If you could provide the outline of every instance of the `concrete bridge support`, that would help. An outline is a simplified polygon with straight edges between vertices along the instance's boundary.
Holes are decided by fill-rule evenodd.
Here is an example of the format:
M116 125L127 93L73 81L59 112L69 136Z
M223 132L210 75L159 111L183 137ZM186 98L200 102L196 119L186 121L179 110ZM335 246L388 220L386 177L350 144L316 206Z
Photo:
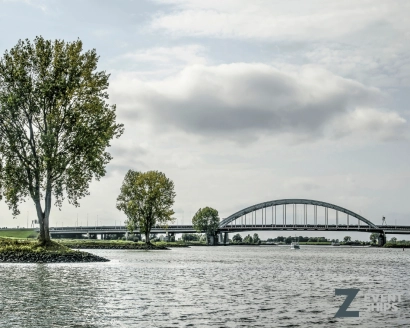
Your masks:
M386 243L387 239L385 234L384 233L380 233L378 239L378 246L383 247Z
M166 235L166 241L168 242L175 241L175 233L173 232L168 232L167 230Z
M205 236L207 237L207 245L212 246L218 245L218 241L219 235L215 234L216 235L209 235Z
M218 244L223 244L223 233L221 232L217 234L218 238Z

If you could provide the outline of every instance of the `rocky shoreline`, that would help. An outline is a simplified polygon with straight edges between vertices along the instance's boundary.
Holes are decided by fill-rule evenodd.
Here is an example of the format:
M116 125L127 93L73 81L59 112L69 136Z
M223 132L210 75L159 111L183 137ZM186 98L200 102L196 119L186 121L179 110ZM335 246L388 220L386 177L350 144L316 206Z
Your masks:
M46 244L40 244L35 241L4 239L0 239L0 263L62 263L85 262L107 262L110 260L87 252L73 250L63 245L52 241Z
M62 253L40 252L23 252L8 251L0 253L0 262L17 263L62 263L85 262L107 262L111 260L89 253L85 252L74 251Z

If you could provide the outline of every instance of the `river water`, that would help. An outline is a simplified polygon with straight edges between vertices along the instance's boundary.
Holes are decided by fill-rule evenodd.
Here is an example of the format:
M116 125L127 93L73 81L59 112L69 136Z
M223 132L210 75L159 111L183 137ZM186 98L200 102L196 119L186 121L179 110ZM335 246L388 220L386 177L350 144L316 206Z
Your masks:
M108 250L92 250L95 254L112 259L107 263L49 264L0 264L0 327L340 327L410 327L410 250L392 249L301 246L301 250L292 250L288 247L268 246L233 246L227 247L206 247L176 248L168 251ZM401 296L397 311L366 311L364 294L396 294ZM334 317L346 296L335 296L335 288L360 290L348 310L359 310L359 317Z

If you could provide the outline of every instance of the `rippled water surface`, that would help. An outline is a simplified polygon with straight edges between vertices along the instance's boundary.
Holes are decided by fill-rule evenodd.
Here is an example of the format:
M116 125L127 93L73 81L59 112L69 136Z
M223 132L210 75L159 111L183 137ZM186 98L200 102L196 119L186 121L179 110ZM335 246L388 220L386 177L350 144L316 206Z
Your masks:
M410 327L410 250L391 249L326 247L302 246L301 250L291 250L287 247L237 247L206 247L176 248L169 251L95 250L91 252L112 259L109 263L67 264L0 264L0 327L355 327ZM385 294L399 293L402 297L398 312L365 312L364 293ZM361 290L348 310L360 310L360 318L333 318L345 297L335 295L335 288L357 288Z

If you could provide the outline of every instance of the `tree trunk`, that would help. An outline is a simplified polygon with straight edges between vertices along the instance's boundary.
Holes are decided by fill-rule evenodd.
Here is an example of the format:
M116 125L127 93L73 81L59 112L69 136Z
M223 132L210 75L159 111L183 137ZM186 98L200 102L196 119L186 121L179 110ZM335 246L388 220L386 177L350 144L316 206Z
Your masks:
M145 233L145 240L146 244L150 244L150 238L149 237L150 233L151 232L147 231Z
M49 218L51 207L51 186L49 183L47 190L46 189L45 206L45 210L43 211L39 200L35 201L37 216L39 221L40 229L39 235L38 239L40 244L45 245L49 244L51 241L49 229Z

